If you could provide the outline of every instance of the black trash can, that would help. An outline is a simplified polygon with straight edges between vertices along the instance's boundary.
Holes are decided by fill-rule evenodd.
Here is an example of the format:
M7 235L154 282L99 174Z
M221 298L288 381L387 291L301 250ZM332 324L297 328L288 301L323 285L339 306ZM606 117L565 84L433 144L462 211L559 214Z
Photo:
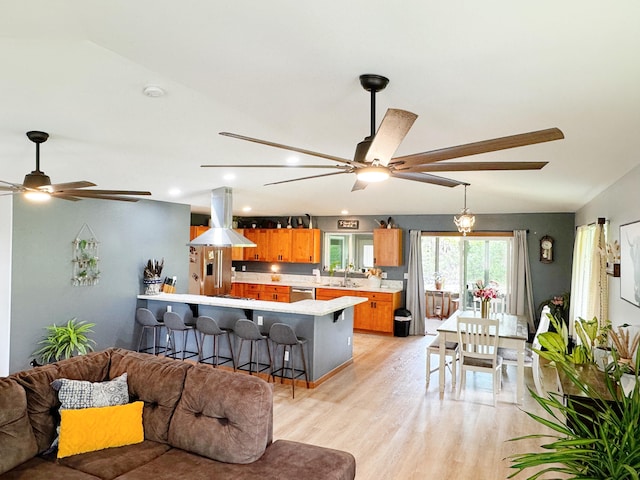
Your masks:
M406 337L409 335L411 322L412 318L410 310L405 309L397 309L394 313L394 336L399 337Z

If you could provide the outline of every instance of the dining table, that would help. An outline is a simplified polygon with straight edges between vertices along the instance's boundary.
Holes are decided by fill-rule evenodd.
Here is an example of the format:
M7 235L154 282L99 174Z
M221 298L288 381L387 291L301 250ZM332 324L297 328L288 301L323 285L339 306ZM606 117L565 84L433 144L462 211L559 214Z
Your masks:
M516 404L522 404L524 396L524 383L525 349L528 336L528 329L526 317L503 313L495 315L495 318L499 320L498 337L499 337L498 346L501 348L511 349L517 351L516 400ZM443 397L445 389L445 346L446 342L458 342L458 336L457 321L458 317L479 317L479 312L461 310L457 310L438 327L440 356L439 363L439 388L440 396Z

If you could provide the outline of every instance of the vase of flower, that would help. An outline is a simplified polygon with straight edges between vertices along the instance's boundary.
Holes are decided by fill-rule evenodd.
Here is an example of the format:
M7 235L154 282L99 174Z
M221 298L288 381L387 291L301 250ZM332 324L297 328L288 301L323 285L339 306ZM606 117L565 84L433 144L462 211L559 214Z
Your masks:
M476 282L473 294L475 298L476 297L480 300L481 312L481 318L489 318L490 305L491 299L497 298L498 294L497 288L494 286L485 286L482 280L475 281ZM496 285L495 282L492 282L488 285Z
M481 302L481 318L489 318L490 306L490 299L482 299Z

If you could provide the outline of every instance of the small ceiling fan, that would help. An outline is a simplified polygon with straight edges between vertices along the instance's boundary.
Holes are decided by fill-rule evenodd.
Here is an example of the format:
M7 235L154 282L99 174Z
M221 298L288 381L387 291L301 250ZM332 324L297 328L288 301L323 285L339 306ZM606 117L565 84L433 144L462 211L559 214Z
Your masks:
M88 187L93 187L97 185L87 181L79 181L64 183L52 184L49 176L40 170L40 144L46 142L49 136L47 132L35 131L30 131L26 133L28 139L36 144L36 167L34 171L25 175L23 183L19 184L0 180L5 186L0 185L0 191L9 192L4 195L21 193L31 200L43 201L53 197L73 201L77 201L83 198L136 202L140 199L127 197L130 195L135 196L141 196L152 195L147 191L84 189Z
M396 109L388 109L376 133L375 110L375 94L387 86L389 79L383 76L374 74L362 74L359 79L363 88L371 93L371 134L357 145L353 160L227 132L220 132L221 135L327 159L339 163L340 165L203 165L200 167L251 168L318 168L339 170L335 172L273 182L265 185L271 185L349 173L356 173L356 181L351 191L363 190L370 182L381 181L390 177L450 187L467 184L466 182L447 178L431 174L431 172L447 172L493 170L534 170L543 168L548 162L444 162L457 158L562 139L565 135L557 128L552 128L445 148L398 157L392 157L418 116L408 111Z

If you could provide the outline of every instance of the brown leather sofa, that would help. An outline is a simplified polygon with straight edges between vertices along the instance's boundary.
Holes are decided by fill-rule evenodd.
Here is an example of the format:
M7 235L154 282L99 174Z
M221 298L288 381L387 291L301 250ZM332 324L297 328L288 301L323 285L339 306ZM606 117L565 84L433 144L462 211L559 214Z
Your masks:
M301 443L282 440L272 441L273 421L273 402L272 385L256 377L121 349L109 349L20 372L0 379L0 480L17 479L41 480L62 479L68 480L191 479L313 479L351 480L355 478L355 458L349 453ZM143 418L144 442L75 455L59 459L45 455L56 435L60 403L50 382L58 378L99 382L115 378L126 371L130 400L144 400Z

